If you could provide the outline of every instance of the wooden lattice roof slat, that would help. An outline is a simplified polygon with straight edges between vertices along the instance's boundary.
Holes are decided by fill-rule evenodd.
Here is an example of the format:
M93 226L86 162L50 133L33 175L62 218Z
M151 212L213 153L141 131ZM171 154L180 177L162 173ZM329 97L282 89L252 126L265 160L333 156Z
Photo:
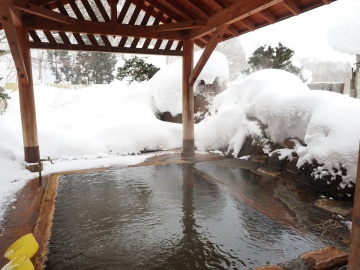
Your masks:
M148 22L153 11L154 7L150 6L147 9L147 10L140 25L144 26L147 25ZM132 48L136 48L138 44L138 43L140 40L141 39L137 37L136 39L135 37L131 45L129 46Z

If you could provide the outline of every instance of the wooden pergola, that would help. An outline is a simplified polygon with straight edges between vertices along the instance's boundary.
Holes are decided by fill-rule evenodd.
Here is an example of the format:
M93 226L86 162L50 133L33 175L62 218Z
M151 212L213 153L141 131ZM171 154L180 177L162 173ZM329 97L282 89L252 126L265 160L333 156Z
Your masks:
M0 0L0 29L4 29L17 70L19 89L24 149L25 162L36 163L40 159L31 64L30 49L89 51L116 53L149 54L183 56L182 84L183 106L183 158L190 158L194 157L194 130L193 85L217 44L223 41L294 16L323 5L328 4L336 0ZM194 68L193 58L195 45L205 49Z

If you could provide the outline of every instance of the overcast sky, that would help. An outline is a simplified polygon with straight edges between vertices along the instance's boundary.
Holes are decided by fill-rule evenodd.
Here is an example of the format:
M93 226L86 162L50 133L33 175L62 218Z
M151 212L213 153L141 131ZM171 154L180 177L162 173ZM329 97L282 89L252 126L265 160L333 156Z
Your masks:
M327 38L327 32L339 23L347 18L348 14L356 10L360 11L360 0L339 0L328 5L323 6L275 24L244 35L239 37L248 57L258 47L266 44L275 45L280 41L286 46L292 48L295 52L297 57L301 58L306 57L313 57L321 59L338 60L354 62L355 56L337 52L330 47Z

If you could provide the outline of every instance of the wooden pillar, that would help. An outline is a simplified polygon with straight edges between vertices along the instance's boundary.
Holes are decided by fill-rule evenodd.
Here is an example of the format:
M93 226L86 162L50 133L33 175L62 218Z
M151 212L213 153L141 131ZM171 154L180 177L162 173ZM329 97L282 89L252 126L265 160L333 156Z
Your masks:
M182 112L183 134L183 142L182 157L186 159L188 158L192 158L195 156L194 137L194 103L193 86L189 85L189 79L191 74L193 70L194 54L194 44L193 40L184 40L183 44L183 48L184 56L183 54L182 77Z
M29 163L37 163L40 158L39 146L38 141L37 126L35 104L34 92L32 74L31 57L30 52L28 32L24 27L17 27L17 32L20 44L20 48L24 59L24 63L27 71L28 77L28 83L24 83L22 79L21 75L18 71L18 80L20 103L20 107L22 126L23 135L24 153L25 161Z
M356 181L355 194L353 210L352 219L352 228L350 242L350 250L348 264L348 270L358 270L360 266L360 146L359 148L358 164L357 173L357 177Z

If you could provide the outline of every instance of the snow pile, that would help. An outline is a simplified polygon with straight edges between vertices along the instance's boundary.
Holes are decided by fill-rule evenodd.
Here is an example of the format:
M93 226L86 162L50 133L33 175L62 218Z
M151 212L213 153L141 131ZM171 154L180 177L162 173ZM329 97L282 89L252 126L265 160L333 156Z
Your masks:
M180 60L159 70L150 81L150 88L156 110L163 112L169 111L173 116L175 116L182 113L182 60ZM227 80L229 76L228 62L226 56L219 52L214 51L208 61L206 65L195 82L194 87L194 95L197 95L196 87L202 79L207 84L213 83L217 76L219 79L219 84ZM203 51L195 52L194 61L196 64Z
M358 33L360 26L360 2L357 0L343 0L340 7L344 7L339 9L333 21L333 27L329 30L328 35L328 42L335 50L346 53L353 54L360 54L360 37Z
M211 150L229 145L229 149L234 151L234 157L238 154L247 136L261 137L262 133L257 118L265 127L265 135L274 142L282 145L285 138L297 138L304 142L306 146L299 147L296 151L299 156L298 167L308 163L312 163L314 159L325 166L318 168L320 173L325 171L335 177L341 167L347 169L347 176L343 176L344 184L355 181L360 130L358 115L360 115L360 101L335 93L323 91L309 90L305 84L296 76L281 70L262 70L232 84L229 88L214 99L212 111L213 116L208 116L204 121L198 124L196 131L196 140L198 148L202 150Z

